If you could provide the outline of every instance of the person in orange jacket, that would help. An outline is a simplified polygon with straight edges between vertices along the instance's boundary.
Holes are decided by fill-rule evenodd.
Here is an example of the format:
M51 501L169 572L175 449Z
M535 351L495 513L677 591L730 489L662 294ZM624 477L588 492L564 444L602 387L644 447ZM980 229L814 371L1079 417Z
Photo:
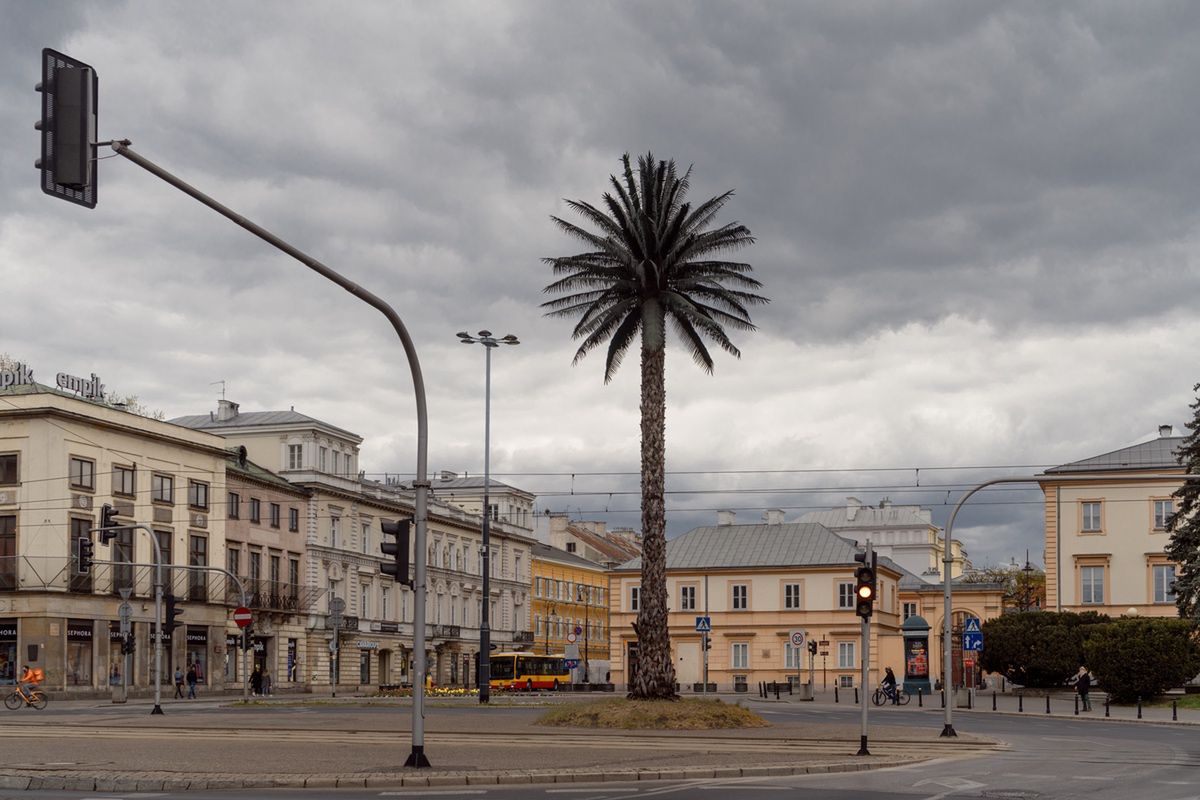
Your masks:
M35 686L43 680L43 676L40 670L36 670L25 664L23 672L19 680L20 687L23 693L28 695L33 688Z

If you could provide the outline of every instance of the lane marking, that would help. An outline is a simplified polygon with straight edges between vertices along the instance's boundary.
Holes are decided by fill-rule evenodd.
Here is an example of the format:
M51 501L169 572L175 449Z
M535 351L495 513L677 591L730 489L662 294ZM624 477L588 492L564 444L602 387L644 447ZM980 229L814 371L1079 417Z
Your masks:
M486 794L486 790L445 790L425 791L416 789L412 791L386 791L379 794L383 796L414 797L437 796L475 795Z

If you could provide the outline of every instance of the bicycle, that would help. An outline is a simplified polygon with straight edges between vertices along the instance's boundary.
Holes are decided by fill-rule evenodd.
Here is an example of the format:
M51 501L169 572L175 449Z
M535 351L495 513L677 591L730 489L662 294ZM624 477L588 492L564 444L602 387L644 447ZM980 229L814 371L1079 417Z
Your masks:
M872 696L872 701L875 706L880 706L892 702L893 696L891 692L881 687L875 690ZM895 691L896 702L900 705L907 705L912 697L902 689L897 687Z
M38 710L44 709L48 703L48 699L44 691L36 687L31 688L27 694L19 684L4 700L5 707L13 711L24 705L28 705Z

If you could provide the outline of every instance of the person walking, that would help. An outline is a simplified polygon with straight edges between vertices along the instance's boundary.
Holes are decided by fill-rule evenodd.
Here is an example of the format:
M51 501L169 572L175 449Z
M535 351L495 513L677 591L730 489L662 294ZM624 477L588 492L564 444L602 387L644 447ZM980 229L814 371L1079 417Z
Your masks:
M195 665L191 665L186 675L186 679L188 687L187 699L196 699L196 690L198 679Z
M259 696L262 692L262 681L263 677L259 667L256 666L252 672L250 677L251 689L253 696Z
M179 699L184 699L183 689L185 678L184 674L179 666L177 665L174 672L175 693L174 698Z
M268 668L263 668L261 679L262 692L264 696L270 696L272 691L272 679Z
M1090 673L1086 667L1081 665L1078 672L1073 679L1081 702L1082 710L1088 712L1092 711L1089 695L1092 679Z

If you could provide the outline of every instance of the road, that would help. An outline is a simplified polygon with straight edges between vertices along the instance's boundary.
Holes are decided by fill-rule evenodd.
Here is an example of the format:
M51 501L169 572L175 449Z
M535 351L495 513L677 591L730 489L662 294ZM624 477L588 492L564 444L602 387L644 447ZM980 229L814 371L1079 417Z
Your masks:
M372 797L501 800L540 798L547 800L633 800L644 797L697 798L786 798L844 800L942 800L946 798L1027 800L1087 798L1091 800L1125 800L1144 797L1159 800L1199 800L1200 789L1200 728L1074 718L967 713L955 715L956 730L1002 741L1007 749L983 754L970 751L929 762L865 772L802 776L556 785L422 787L410 789L265 789L140 793L0 790L0 798L155 797L190 800L277 797ZM856 726L856 708L779 704L754 708L773 722ZM872 725L886 726L892 739L898 731L911 731L914 741L941 729L942 717L938 709L872 709ZM323 719L346 711L318 708L278 709L280 728L293 728L302 717L305 729L320 731ZM365 729L395 709L361 709L355 712ZM205 718L204 709L195 706L174 711L175 724ZM537 709L494 709L501 716L526 717L539 713ZM479 713L473 709L437 709L442 718ZM282 732L281 745L293 738L308 739L300 731ZM569 750L574 734L565 734L560 746ZM59 717L65 721L84 714L65 711ZM111 722L115 726L124 712L113 712ZM93 724L107 724L92 713ZM354 746L338 738L335 746Z

